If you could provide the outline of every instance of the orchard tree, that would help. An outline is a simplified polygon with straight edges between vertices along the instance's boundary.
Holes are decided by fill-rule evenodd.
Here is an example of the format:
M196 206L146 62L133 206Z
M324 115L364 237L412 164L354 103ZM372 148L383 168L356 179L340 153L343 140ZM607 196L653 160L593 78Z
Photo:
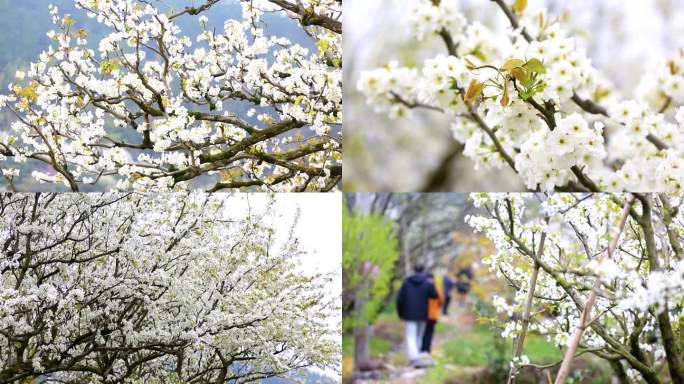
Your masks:
M375 203L383 199L376 198L368 212L363 210L348 201L344 202L350 209L343 210L343 309L345 316L343 325L345 330L352 329L354 338L354 370L360 370L369 364L369 341L372 324L380 313L391 290L394 274L395 264L399 257L396 223L383 214L391 196L387 196L387 200L378 207ZM354 200L362 196L347 195L346 199Z
M640 98L632 100L620 99L587 57L585 50L566 31L556 17L545 12L536 13L526 12L527 0L491 0L491 8L498 8L511 24L507 35L500 36L477 21L469 20L457 9L457 1L410 0L411 32L419 40L435 37L444 41L445 53L429 58L419 67L403 67L394 61L379 69L365 72L357 85L371 107L394 118L404 118L417 108L442 114L452 121L454 147L475 162L475 169L510 167L529 190L612 191L680 191L683 184L684 110L680 107L684 102L684 51L662 62L660 66L644 76L638 87Z
M27 71L17 71L17 82L10 85L9 94L0 97L0 106L16 117L9 132L0 133L0 168L11 185L20 172L13 164L30 163L31 176L42 183L62 183L74 191L113 177L119 190L180 190L196 186L212 190L241 188L295 191L336 189L341 178L341 0L241 0L242 19L210 20L205 14L212 8L226 6L222 0L205 0L177 11L160 9L161 3L142 0L74 0L75 6L109 32L91 49L87 30L79 26L78 16L60 13L54 5L49 8L56 28L47 33L54 42ZM296 20L310 47L293 42L286 36L272 36L263 15L274 12ZM194 17L202 30L197 36L186 36L176 21Z
M531 366L545 369L560 365L555 384L564 383L572 366L572 359L582 354L591 353L609 362L620 383L665 383L667 376L675 384L684 383L684 252L681 245L684 232L683 195L567 194L538 195L526 194L472 194L475 204L481 207L483 214L468 217L467 221L472 227L488 236L495 244L496 252L483 260L490 270L516 290L511 302L501 297L494 299L498 312L506 316L520 315L507 322L503 336L517 339L509 383L513 382L520 366ZM524 339L528 332L540 333L567 351L563 361L547 365L534 364L524 355Z
M276 376L296 375L299 370L313 368L339 370L339 330L329 321L340 306L326 292L327 276L298 272L297 260L303 250L291 231L283 236L273 224L278 218L271 204L242 215L228 214L232 197L201 194L163 194L156 196L132 194L0 194L0 383L13 383L34 380L65 383L245 383Z

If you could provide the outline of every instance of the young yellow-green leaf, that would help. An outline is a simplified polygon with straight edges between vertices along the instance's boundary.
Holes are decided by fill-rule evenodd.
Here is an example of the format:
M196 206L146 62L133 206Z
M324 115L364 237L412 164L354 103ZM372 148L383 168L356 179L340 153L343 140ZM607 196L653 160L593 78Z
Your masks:
M516 0L514 4L513 5L513 9L516 13L520 15L523 13L527 6L527 0Z
M76 21L68 14L66 15L65 15L63 20L63 24L67 26L72 26L76 24Z
M522 83L526 83L529 81L529 77L527 73L524 69L520 68L513 68L510 72L513 77Z
M503 93L500 102L501 106L505 107L508 106L510 99L509 101L508 88L508 78L504 84L503 91Z
M464 97L464 101L467 103L472 103L479 98L481 94L485 84L478 81L474 79L471 81Z
M296 97L294 103L295 106L299 106L302 102L304 98L304 97L300 95Z
M545 74L546 70L542 62L535 58L533 58L529 60L522 66L529 71L534 73Z
M100 63L100 65L101 73L106 76L110 75L115 71L119 69L119 64L117 61L113 60L105 60Z
M464 57L463 60L467 69L472 70L478 67L471 61L468 58Z
M328 49L330 45L330 43L328 40L324 39L319 39L316 43L321 53L325 53Z
M37 101L38 95L36 91L33 87L30 86L24 87L17 86L15 90L18 96L23 98L29 101L33 102Z
M479 44L478 44L468 53L476 57L482 61L487 61L487 58L482 51L481 45Z
M524 61L520 59L512 58L513 59L508 59L503 65L501 68L505 71L511 71L512 69L522 67L525 63Z
M598 86L594 92L594 100L599 101L610 95L611 92L609 88L605 88L600 86Z

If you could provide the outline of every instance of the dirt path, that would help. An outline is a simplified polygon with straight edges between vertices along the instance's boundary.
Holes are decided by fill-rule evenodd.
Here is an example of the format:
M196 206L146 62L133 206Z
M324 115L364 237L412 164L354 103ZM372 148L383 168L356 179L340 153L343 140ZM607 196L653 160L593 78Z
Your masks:
M375 329L375 334L384 336L393 343L390 352L396 356L385 362L386 369L382 371L369 372L360 376L354 383L359 384L376 384L389 382L399 384L416 384L424 382L421 378L428 374L429 369L418 369L405 365L405 357L401 364L393 363L393 361L402 361L396 357L404 357L404 348L403 337L398 337L403 331L397 332L397 328L404 324L387 323L389 324L378 324ZM443 316L439 319L441 331L435 334L432 355L435 361L443 360L443 347L447 341L457 337L461 334L470 332L476 322L476 315L469 310L470 304L459 306L456 302L450 307L450 316ZM460 367L442 364L441 368L450 371L459 372L458 376L469 377L475 377L481 374L484 368L476 367Z

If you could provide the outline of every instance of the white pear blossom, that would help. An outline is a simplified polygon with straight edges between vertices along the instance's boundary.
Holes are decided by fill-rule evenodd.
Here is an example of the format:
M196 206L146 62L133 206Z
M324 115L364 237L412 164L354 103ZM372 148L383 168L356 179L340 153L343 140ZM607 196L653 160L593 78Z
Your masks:
M669 371L670 377L684 378L681 367L667 365L667 361L678 361L682 356L673 335L680 331L684 298L684 252L681 247L684 231L684 215L681 209L684 199L681 194L639 194L630 211L614 252L610 256L606 254L606 247L613 238L627 194L573 194L475 193L470 196L479 211L465 219L475 231L483 233L495 244L496 252L485 258L483 264L515 290L509 297L495 297L493 303L505 325L502 336L515 339L524 331L520 319L529 296L532 270L539 267L530 313L529 331L542 335L562 349L568 345L578 326L588 292L595 288L598 292L589 327L583 333L579 346L601 357L614 356L623 369L633 369L640 382L652 383L652 374L659 369ZM572 129L576 123L587 129L580 118L570 118L563 123ZM511 361L514 367L531 363L522 356ZM633 359L648 352L650 360Z
M0 382L44 381L49 382L127 383L252 382L275 376L287 378L303 369L319 369L339 374L339 302L328 294L330 276L301 266L303 246L287 223L298 219L275 212L274 197L269 197L263 206L243 201L248 198L229 194L60 194L0 194L0 341Z
M55 28L48 33L52 43L26 71L17 71L16 83L10 85L8 94L0 98L0 106L17 117L10 130L0 135L12 134L14 143L0 145L0 168L9 160L32 163L40 182L62 183L75 192L87 184L114 182L121 190L183 190L196 187L214 190L243 188L279 191L326 191L338 188L342 168L341 149L342 96L341 85L341 2L334 0L316 1L304 6L300 1L241 1L242 17L209 24L205 11L220 4L214 0L204 0L180 11L165 8L164 3L139 0L73 0L80 12L67 15L50 5ZM298 44L283 36L273 35L261 20L266 11L280 13L298 21L306 40ZM87 17L95 19L108 33L90 49L88 31L80 26ZM199 36L184 36L176 21L195 16L203 28ZM248 105L262 116L258 121L240 111ZM141 152L146 155L144 162L136 159ZM126 158L112 148L129 153Z
M582 43L564 28L563 21L535 4L516 11L510 1L488 1L492 13L501 12L512 26L505 34L495 32L475 18L477 13L469 12L470 20L459 10L457 1L411 0L406 3L411 13L409 36L420 41L430 39L443 42L444 52L430 57L415 57L416 65L405 66L393 61L382 68L365 71L356 85L376 112L386 114L391 118L412 118L412 109L423 109L442 114L451 122L454 140L463 145L463 154L472 160L476 170L506 167L514 171L528 190L617 191L631 190L660 192L681 190L680 177L671 175L667 170L669 165L684 160L684 127L681 121L673 119L674 111L684 105L684 51L661 63L651 72L645 73L638 93L643 96L636 100L622 99L614 86L607 82L590 60ZM415 119L417 130L421 129L419 119Z

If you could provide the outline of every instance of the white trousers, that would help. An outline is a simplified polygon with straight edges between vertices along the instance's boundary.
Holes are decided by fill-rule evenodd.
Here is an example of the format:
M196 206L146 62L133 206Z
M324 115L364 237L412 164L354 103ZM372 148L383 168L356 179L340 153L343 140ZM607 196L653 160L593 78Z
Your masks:
M407 348L407 353L409 361L412 361L418 359L420 351L422 345L422 341L426 326L426 321L405 321L405 336Z

